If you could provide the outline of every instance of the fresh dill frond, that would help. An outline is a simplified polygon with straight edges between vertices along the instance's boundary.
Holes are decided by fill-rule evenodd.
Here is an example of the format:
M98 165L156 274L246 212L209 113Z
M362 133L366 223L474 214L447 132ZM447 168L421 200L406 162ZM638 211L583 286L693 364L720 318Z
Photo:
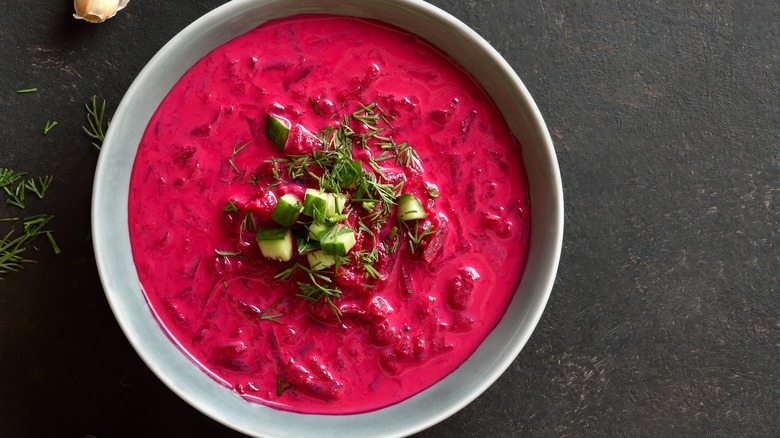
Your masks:
M21 172L16 172L8 168L0 168L0 187L4 187L13 184L27 175L27 173Z
M251 143L251 141L247 141L247 142L241 145L240 146L238 142L233 146L232 157L234 157L239 153Z
M44 135L47 135L54 127L58 125L58 122L54 121L47 120L43 131Z
M287 384L285 383L285 379L281 376L278 375L276 379L277 386L277 390L276 392L277 396L281 396L284 392L292 388L294 388L294 384Z
M44 214L40 214L23 218L22 223L23 226L22 231L19 235L14 235L15 230L11 230L0 239L0 280L4 279L2 275L21 270L25 264L35 263L35 261L24 257L23 254L36 238L45 234L53 249L55 254L60 254L61 250L54 239L52 231L44 229L55 216ZM20 220L17 218L9 218L14 220L14 222Z
M106 103L104 99L99 107L97 101L97 96L93 96L91 102L91 106L89 102L85 106L87 113L87 120L88 126L82 126L83 131L91 138L94 140L91 145L99 151L105 138L104 122ZM105 121L105 129L108 129L110 121Z
M24 180L19 182L15 190L12 190L9 185L2 186L7 195L6 203L17 207L23 209L25 209L24 201L25 197L26 184Z
M280 313L270 314L270 312L281 302L281 298L264 311L260 313L260 319L265 320L272 322L282 325L284 324L282 321L278 320L279 317L284 316L284 313Z
M39 177L37 186L35 180L36 179L30 179L25 182L25 189L29 190L35 194L39 199L43 199L45 193L53 181L53 176L49 175L50 176Z

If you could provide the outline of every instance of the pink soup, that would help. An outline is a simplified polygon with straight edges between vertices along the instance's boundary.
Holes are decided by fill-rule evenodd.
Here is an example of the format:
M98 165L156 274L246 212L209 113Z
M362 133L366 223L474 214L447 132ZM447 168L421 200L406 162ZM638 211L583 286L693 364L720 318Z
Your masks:
M530 215L527 184L517 142L486 94L457 64L423 40L404 31L374 21L312 14L269 22L217 48L192 67L165 97L146 129L134 163L129 200L129 226L134 259L146 299L168 336L208 375L250 401L301 413L344 414L374 410L397 403L435 384L462 364L477 348L501 318L518 285L526 259Z

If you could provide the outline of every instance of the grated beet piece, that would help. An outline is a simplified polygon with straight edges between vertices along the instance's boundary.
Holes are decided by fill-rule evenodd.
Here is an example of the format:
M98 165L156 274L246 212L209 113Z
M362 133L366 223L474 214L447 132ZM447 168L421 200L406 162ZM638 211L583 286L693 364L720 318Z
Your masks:
M300 364L291 363L283 376L286 382L294 385L296 391L300 391L312 397L328 401L334 401L340 399L342 395L343 383L334 378L331 374L314 360L316 374Z
M449 231L449 219L442 213L438 214L439 223L437 230L423 252L422 256L423 260L429 264L432 264L442 253L445 241Z
M268 191L264 190L260 192L253 198L247 202L246 209L256 214L259 219L266 220L270 220L273 211L277 203L277 198L273 191Z
M299 124L294 124L290 130L288 138L284 148L285 155L305 155L310 154L313 149L320 149L323 147L322 143L317 136Z
M372 325L369 329L369 335L373 344L380 346L386 346L390 345L397 340L397 331L395 327L391 326L389 321L385 320Z
M191 132L191 136L192 135L196 137L204 137L202 138L209 137L211 134L212 125L208 123L206 124L195 127Z
M215 360L215 365L233 372L237 372L248 373L252 368L245 362L241 360L234 358L229 357L222 354L218 354Z
M474 289L474 283L481 277L475 269L468 267L463 268L459 269L459 274L451 280L449 290L449 303L452 308L458 310L463 310L467 308L471 302Z

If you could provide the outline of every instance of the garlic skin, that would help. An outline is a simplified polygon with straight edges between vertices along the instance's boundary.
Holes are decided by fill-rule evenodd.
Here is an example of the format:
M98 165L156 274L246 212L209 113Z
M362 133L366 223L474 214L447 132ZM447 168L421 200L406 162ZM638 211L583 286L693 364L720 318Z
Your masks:
M124 8L130 0L74 0L75 18L85 20L91 23L100 23L114 16L116 12Z

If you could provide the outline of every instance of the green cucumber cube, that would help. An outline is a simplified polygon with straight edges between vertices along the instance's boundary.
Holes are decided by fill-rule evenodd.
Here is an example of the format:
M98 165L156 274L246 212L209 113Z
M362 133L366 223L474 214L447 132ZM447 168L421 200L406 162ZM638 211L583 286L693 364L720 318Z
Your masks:
M419 199L410 194L403 194L397 198L398 214L400 220L405 221L421 219L424 219L427 215Z
M343 165L340 169L340 174L339 186L343 188L355 188L363 175L363 171L362 162L355 160L350 160Z
M280 116L269 114L266 120L265 136L279 149L283 150L286 144L289 134L292 125L290 121Z
M343 225L336 225L329 231L322 236L320 242L323 253L330 255L346 255L349 251L356 243L355 233L350 227Z
M325 254L322 250L318 250L307 254L307 258L310 268L315 271L324 269L335 265L336 261L334 256L332 255Z
M274 260L283 261L288 261L292 258L294 250L294 240L292 232L286 228L266 228L259 230L256 234L256 240L264 257Z
M306 254L312 251L321 249L320 245L318 241L311 238L307 229L297 229L293 231L293 233L296 240L298 254Z
M346 195L340 194L336 194L327 192L323 192L317 189L306 189L303 205L303 214L313 218L317 221L323 221L336 222L346 219L346 215L343 214L347 201Z
M286 194L277 200L277 204L272 213L271 219L277 223L285 227L291 227L298 219L303 209L303 204L298 197L292 194Z
M316 189L308 188L306 190L303 205L303 214L316 219L324 218L326 213L328 200L328 195Z
M321 222L313 222L308 226L309 234L309 238L319 241L323 235L331 229L332 225L320 223Z
M341 218L346 205L346 196L340 194L328 193L324 193L327 197L326 212L326 217L333 219L334 218ZM342 218L337 220L343 220Z

